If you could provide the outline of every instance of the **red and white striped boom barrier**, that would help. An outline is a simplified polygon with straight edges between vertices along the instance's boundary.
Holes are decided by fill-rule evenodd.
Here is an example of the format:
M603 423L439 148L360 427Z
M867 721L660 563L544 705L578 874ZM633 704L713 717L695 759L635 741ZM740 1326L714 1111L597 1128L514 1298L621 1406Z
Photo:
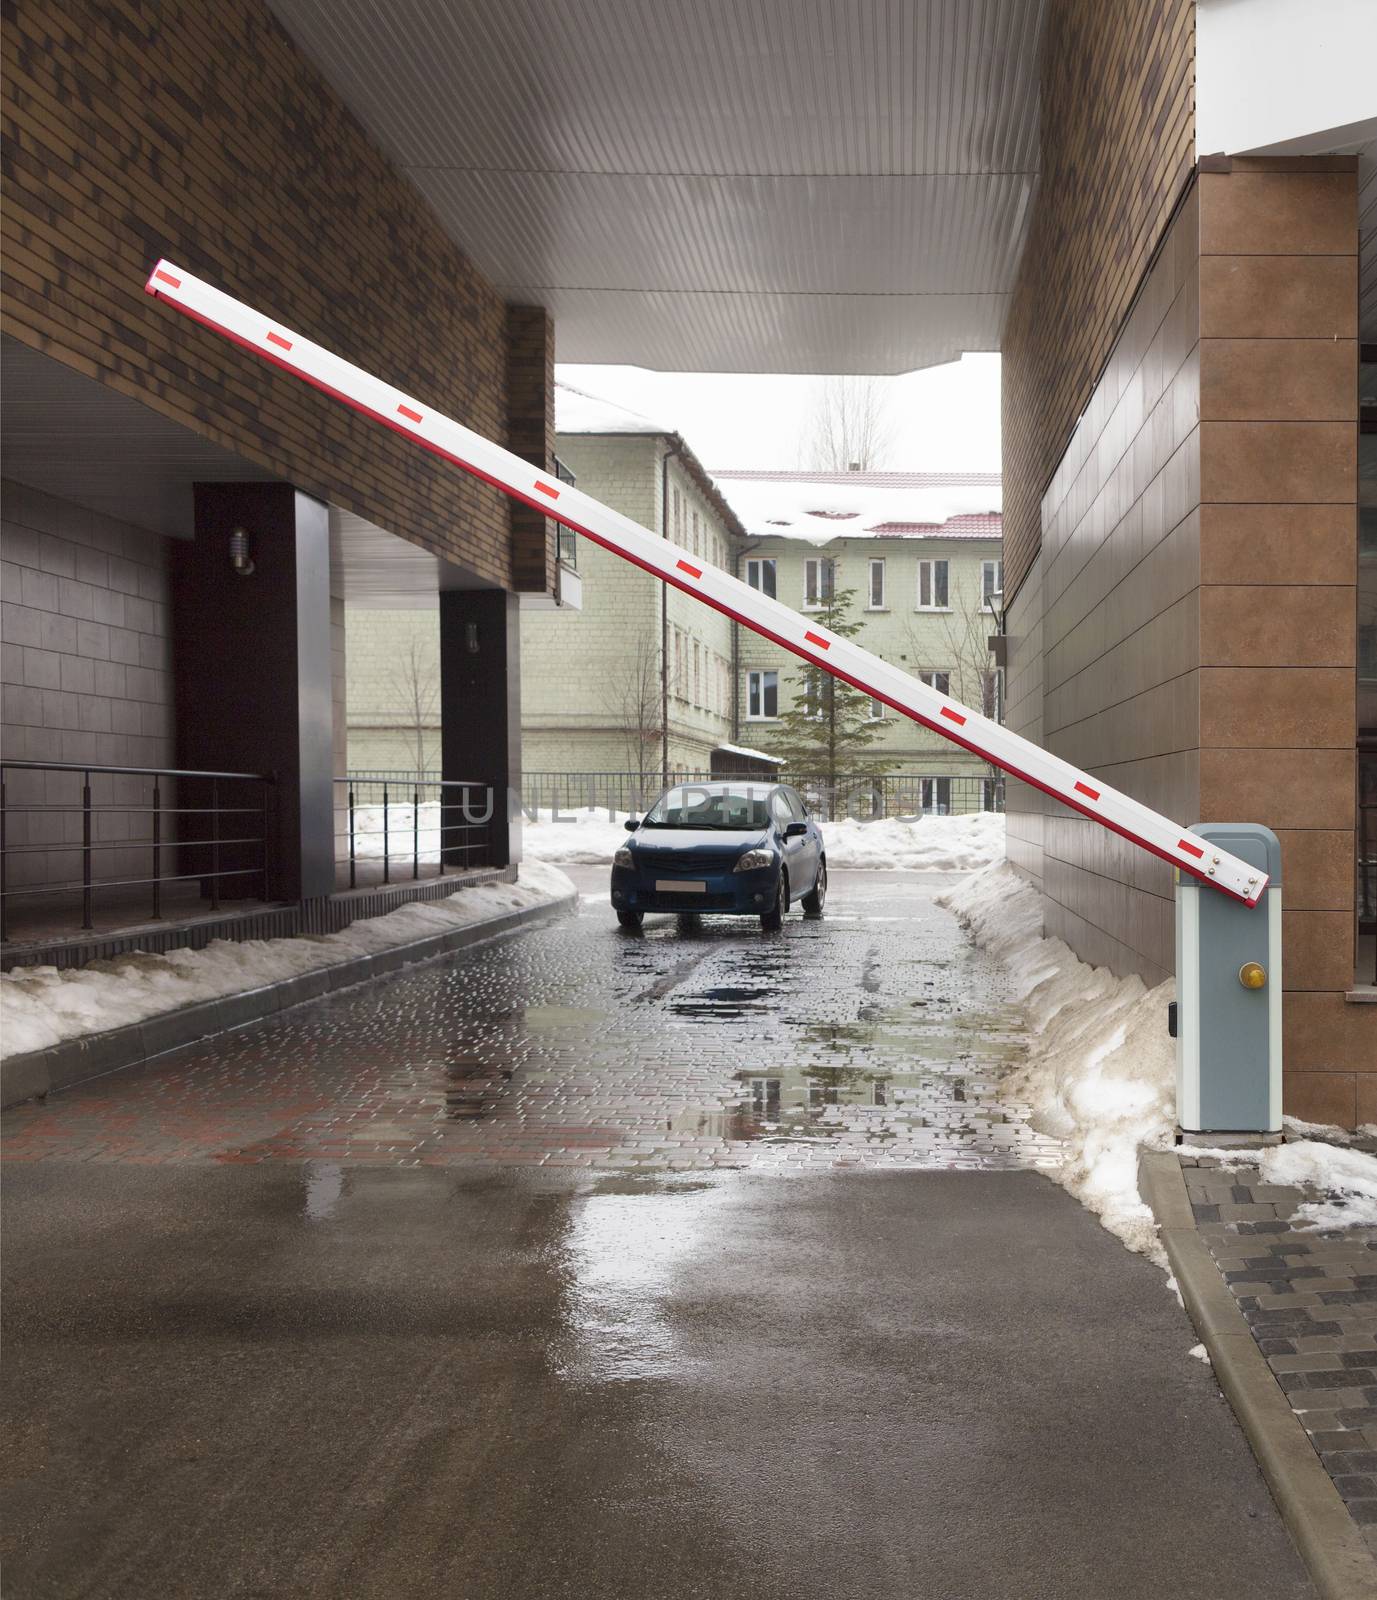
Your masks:
M167 260L160 260L147 279L146 291L229 339L412 440L418 446L490 484L794 653L1191 875L1253 907L1267 888L1267 875L993 721L974 712L857 645L703 561L582 492L302 336L279 321L236 300Z

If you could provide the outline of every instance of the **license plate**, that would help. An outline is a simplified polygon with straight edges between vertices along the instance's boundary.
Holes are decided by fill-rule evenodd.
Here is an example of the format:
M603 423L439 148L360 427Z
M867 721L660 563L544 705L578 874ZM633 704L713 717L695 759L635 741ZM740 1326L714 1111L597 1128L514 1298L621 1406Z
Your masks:
M706 881L682 880L656 880L656 891L660 893L676 893L699 894L706 893L707 888Z

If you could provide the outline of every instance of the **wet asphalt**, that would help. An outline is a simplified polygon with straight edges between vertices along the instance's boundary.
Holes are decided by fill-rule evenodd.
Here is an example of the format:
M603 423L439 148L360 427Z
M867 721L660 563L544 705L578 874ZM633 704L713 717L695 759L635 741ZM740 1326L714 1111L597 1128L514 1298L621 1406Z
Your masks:
M4 1591L7 1596L170 1596L723 1597L1067 1597L1295 1598L1313 1593L1237 1427L1158 1268L1126 1252L1040 1171L801 1165L677 1171L265 1159L246 1164L77 1157L75 1147L5 1172ZM874 913L871 1000L897 962L910 986L921 966L896 905L931 929L931 886L911 877L881 897L874 875L835 876L836 933ZM626 950L592 902L562 936L577 938L589 993L599 997ZM798 1123L891 1118L872 1091L853 1106L799 1100ZM168 1067L101 1081L104 1107L175 1080ZM476 982L522 940L465 958ZM300 1070L287 1034L267 1030L285 1075ZM438 982L433 970L387 981L394 1004L414 985ZM821 924L799 946L816 962Z

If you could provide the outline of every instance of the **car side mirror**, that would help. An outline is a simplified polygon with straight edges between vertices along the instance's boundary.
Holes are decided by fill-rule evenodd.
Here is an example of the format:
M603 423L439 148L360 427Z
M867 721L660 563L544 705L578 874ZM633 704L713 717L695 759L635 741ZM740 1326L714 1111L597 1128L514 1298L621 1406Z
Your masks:
M624 820L624 827L627 832L635 832L639 825L638 818L629 817Z
M784 836L787 838L803 836L808 832L808 826L805 822L795 821L789 823L784 830Z

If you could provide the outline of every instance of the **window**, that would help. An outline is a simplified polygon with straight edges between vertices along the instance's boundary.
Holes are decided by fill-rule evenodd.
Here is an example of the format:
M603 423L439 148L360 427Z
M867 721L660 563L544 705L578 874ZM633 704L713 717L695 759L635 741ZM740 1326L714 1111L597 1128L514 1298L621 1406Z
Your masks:
M805 561L804 608L818 608L829 602L833 595L834 562L826 558L809 558Z
M785 828L795 819L787 797L782 790L777 790L770 796L770 809L776 823L781 829Z
M869 576L868 591L868 609L880 610L885 608L885 571L886 563L883 557L869 560L868 567Z
M682 633L676 628L674 632L674 691L676 698L684 699L685 670L684 657L684 641Z
M870 708L869 712L870 720L875 721L880 721L884 720L885 712L885 704L882 700L872 697L870 701Z
M929 669L920 671L918 675L920 681L941 694L950 694L950 685L951 671L946 669Z
M701 695L701 649L699 641L693 640L693 649L692 703L699 706L702 702Z
M577 570L577 536L574 530L559 525L557 536L557 560L572 570Z
M802 683L802 696L805 713L810 718L821 720L825 713L827 703L825 681L826 675L817 669L809 669L804 672Z
M748 585L771 598L776 598L776 560L762 558L760 559L748 559L746 564Z
M925 559L918 562L918 593L917 608L925 610L949 610L948 563L945 559Z
M984 560L982 564L982 609L996 611L994 597L997 593L1002 596L1002 560Z
M747 720L766 720L778 718L778 671L762 671L747 672Z
M981 714L994 721L1002 721L1003 707L1003 670L995 668L981 672Z
M692 514L692 549L695 556L701 556L701 529L699 513L695 510Z
M680 490L676 488L672 492L673 520L671 530L672 535L678 542L682 543L683 522L683 498Z
M951 806L951 778L926 778L921 781L922 811L926 814L949 815Z

